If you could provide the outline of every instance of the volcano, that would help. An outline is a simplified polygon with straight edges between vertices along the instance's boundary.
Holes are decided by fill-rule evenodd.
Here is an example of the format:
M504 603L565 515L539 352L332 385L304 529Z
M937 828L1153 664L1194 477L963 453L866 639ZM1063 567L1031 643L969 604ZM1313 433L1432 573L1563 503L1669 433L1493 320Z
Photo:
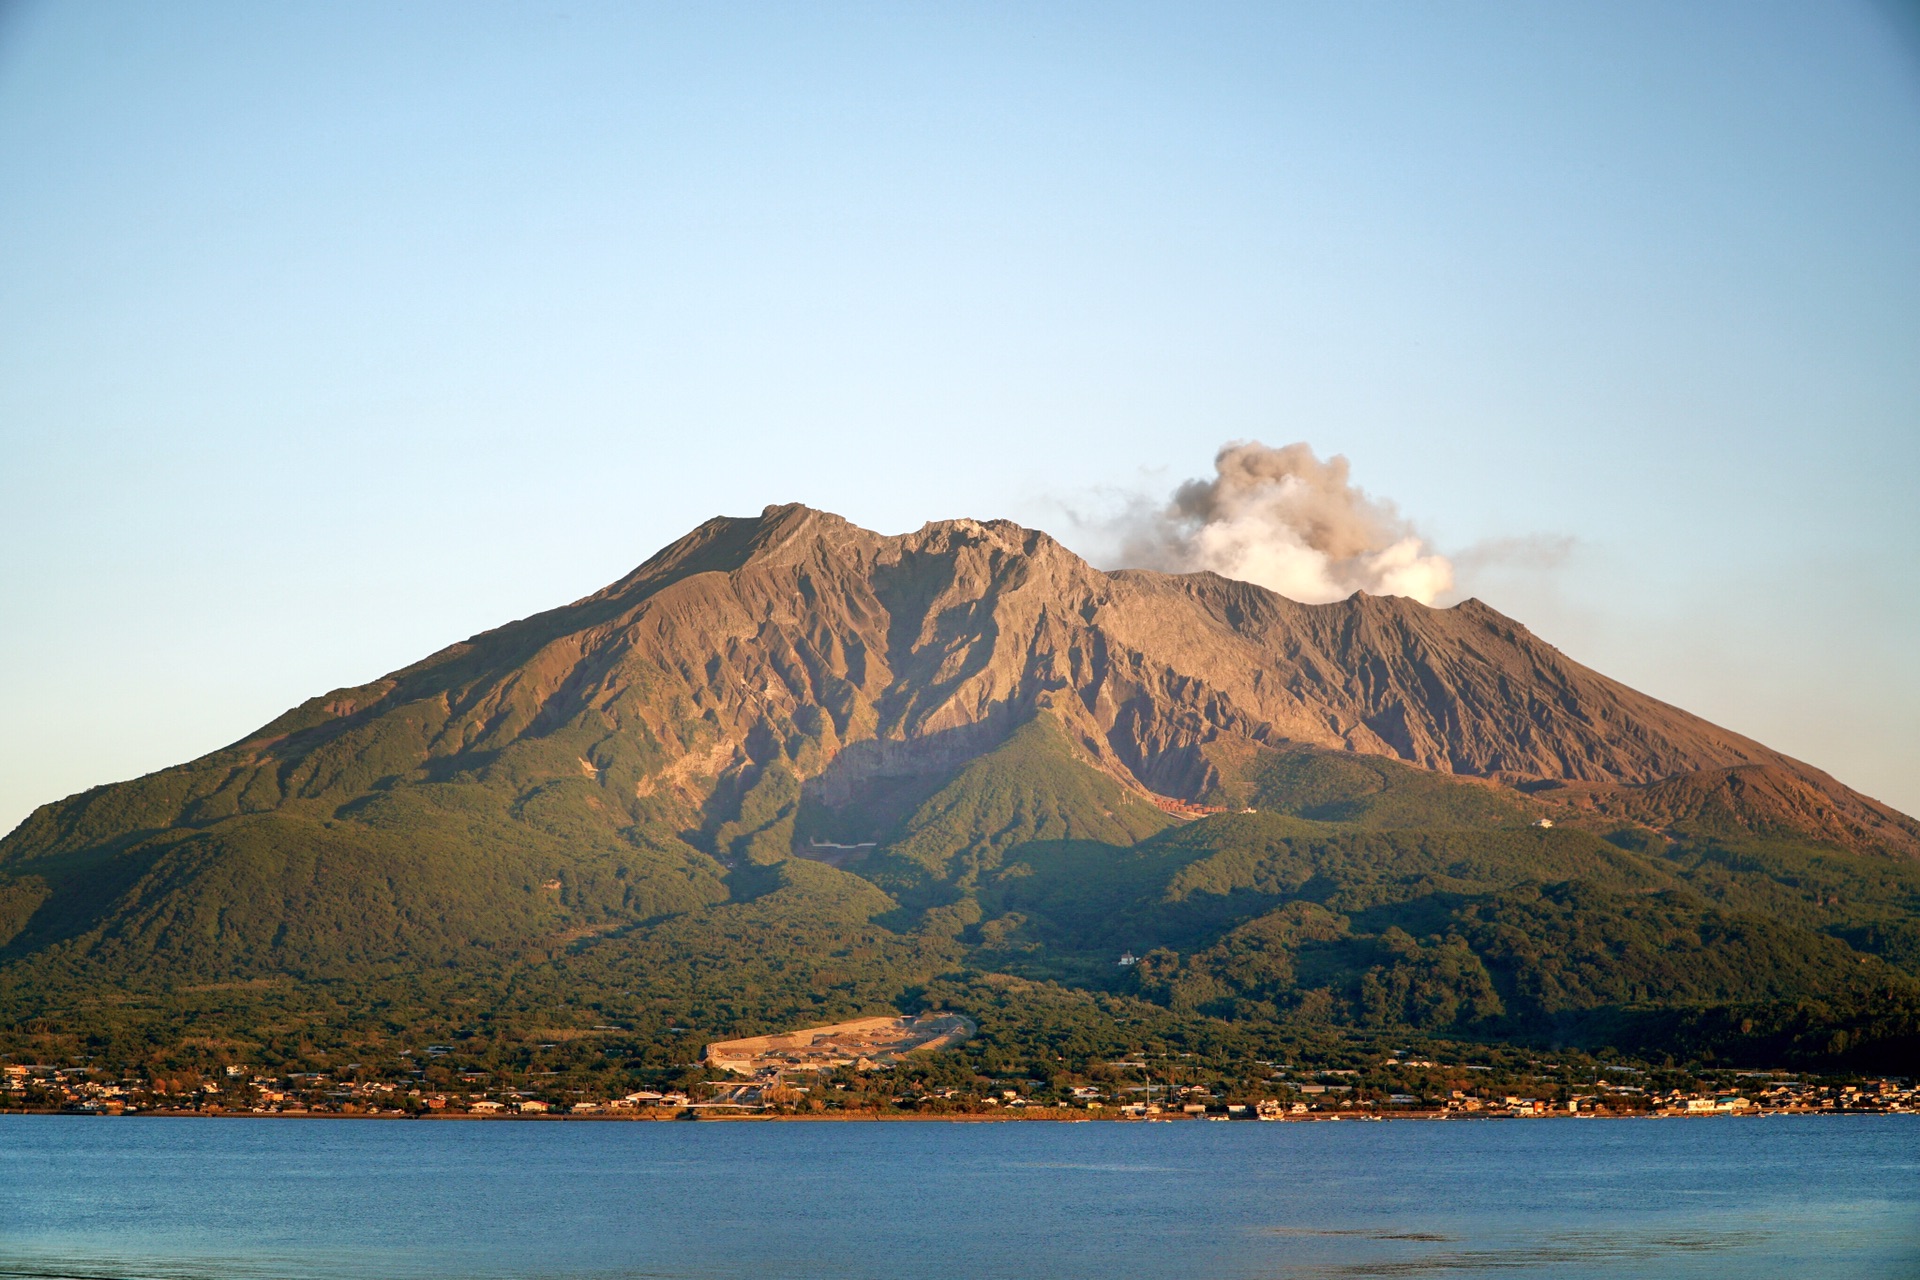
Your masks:
M1046 534L1003 521L948 520L889 537L800 505L707 522L597 594L473 637L371 683L327 692L205 758L41 807L0 844L0 999L16 1029L53 1012L91 1026L113 1000L153 1001L155 1035L189 1035L211 1015L179 993L220 983L277 983L303 1000L379 986L410 1026L452 996L500 1011L538 974L564 1005L618 997L719 1033L773 1030L782 1018L899 1013L932 983L1001 975L1068 1000L1121 997L1228 1024L1287 1026L1290 1018L1525 1038L1548 1024L1618 1027L1629 1013L1824 1001L1838 1019L1909 990L1920 966L1920 825L1802 762L1598 675L1475 599L1445 609L1365 594L1312 606L1219 575L1096 570ZM1410 994L1372 1009L1365 993L1393 973ZM329 1027L360 1025L351 1000L311 1016ZM1274 966L1234 969L1251 936ZM1152 961L1110 973L1122 947ZM265 1014L243 1000L236 1035Z

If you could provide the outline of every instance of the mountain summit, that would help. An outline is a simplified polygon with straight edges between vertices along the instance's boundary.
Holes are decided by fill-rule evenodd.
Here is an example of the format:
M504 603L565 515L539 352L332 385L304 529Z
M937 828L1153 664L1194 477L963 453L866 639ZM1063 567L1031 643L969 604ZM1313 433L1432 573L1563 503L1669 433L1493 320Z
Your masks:
M1908 871L1920 851L1920 825L1808 766L1592 672L1477 600L1438 610L1395 596L1308 606L1212 573L1099 572L1046 534L1003 521L950 520L887 537L799 504L705 523L602 592L468 639L372 683L315 697L232 746L187 764L42 807L0 844L0 960L16 1002L67 980L103 984L274 976L317 981L485 962L506 983L521 964L629 952L681 973L666 1004L690 1009L712 993L717 922L754 918L797 957L836 937L893 976L858 980L830 1012L860 1013L931 977L986 963L1079 990L1106 948L1164 949L1130 989L1224 1017L1233 1006L1168 993L1220 989L1204 958L1260 910L1301 909L1307 880L1222 890L1235 905L1206 924L1174 909L1174 881L1140 882L1126 937L1081 922L1070 884L1108 894L1110 870L1162 849L1169 875L1276 820L1255 843L1389 831L1443 831L1460 858L1375 849L1407 877L1441 875L1453 895L1599 878L1621 893L1685 892L1692 911L1756 910L1787 873L1757 872L1772 887L1700 899L1684 858L1757 840ZM1839 908L1810 890L1774 920L1833 966L1850 941L1893 964L1920 959L1920 932L1890 900ZM812 990L798 960L715 1030L758 1029ZM1314 924L1286 945L1348 947L1361 918L1326 889ZM1785 994L1810 978L1797 973L1686 1000ZM1476 841L1500 849L1501 872L1466 872ZM1277 989L1240 1003L1283 1019L1288 1003ZM1069 872L1097 846L1113 859ZM1515 994L1461 1008L1515 1008Z
M705 523L611 586L578 602L474 637L373 683L316 697L224 752L131 785L185 817L267 810L357 783L375 785L488 761L521 743L564 744L576 753L561 771L595 777L614 805L670 796L692 813L768 766L786 767L831 803L845 804L879 780L936 776L995 745L1042 710L1058 720L1091 763L1130 789L1178 802L1206 802L1247 747L1307 746L1386 757L1427 769L1541 790L1540 784L1649 784L1680 775L1757 766L1806 797L1830 835L1915 844L1915 824L1808 766L1592 672L1476 599L1445 609L1361 593L1333 605L1299 605L1262 588L1212 575L1095 570L1046 534L1001 521L946 520L891 538L797 504ZM1594 804L1592 785L1569 792Z

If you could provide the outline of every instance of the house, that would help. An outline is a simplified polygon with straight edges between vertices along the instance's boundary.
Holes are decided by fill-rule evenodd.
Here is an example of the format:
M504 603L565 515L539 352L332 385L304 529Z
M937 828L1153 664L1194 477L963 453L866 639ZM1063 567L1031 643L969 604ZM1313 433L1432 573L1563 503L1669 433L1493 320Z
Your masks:
M469 1103L468 1110L476 1114L493 1114L501 1112L505 1105L497 1101L483 1099Z
M548 1104L537 1099L523 1099L517 1105L517 1110L522 1113L531 1114L538 1114L547 1112L550 1108Z

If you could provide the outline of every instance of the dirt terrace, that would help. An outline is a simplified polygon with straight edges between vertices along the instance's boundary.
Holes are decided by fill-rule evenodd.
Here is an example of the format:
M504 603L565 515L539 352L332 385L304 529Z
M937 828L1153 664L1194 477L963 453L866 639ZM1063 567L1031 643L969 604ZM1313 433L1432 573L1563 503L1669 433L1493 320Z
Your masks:
M874 1017L769 1035L708 1044L705 1057L711 1066L749 1076L766 1070L805 1071L823 1070L862 1062L888 1062L914 1050L935 1050L958 1045L978 1030L971 1020L959 1014L944 1013L905 1017Z

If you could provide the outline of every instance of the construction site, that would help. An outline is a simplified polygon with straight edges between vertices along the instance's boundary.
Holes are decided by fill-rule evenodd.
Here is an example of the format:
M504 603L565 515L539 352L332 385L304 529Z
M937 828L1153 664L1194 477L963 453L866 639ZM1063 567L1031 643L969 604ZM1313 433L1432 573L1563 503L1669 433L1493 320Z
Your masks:
M866 1067L891 1063L911 1051L947 1049L970 1038L977 1029L971 1018L951 1013L931 1013L912 1017L873 1017L762 1036L710 1043L706 1050L706 1061L712 1067L751 1077L768 1072L823 1071L842 1066Z

